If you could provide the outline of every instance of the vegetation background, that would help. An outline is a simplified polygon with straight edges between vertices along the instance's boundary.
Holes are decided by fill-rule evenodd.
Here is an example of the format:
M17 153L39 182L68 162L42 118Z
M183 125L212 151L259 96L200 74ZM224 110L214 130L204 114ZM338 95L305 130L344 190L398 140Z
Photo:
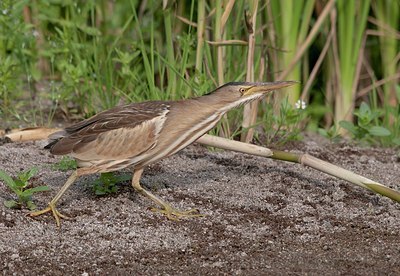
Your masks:
M368 143L390 146L400 146L400 31L400 0L277 0L255 1L234 0L162 1L151 0L135 1L90 0L86 1L34 0L1 0L0 6L0 128L52 124L56 121L81 119L118 104L156 99L171 100L201 95L228 81L253 81L298 80L302 84L273 95L264 101L230 112L215 131L220 135L246 141L254 139L266 143L277 143L299 138L302 130L312 130L334 140L343 135Z

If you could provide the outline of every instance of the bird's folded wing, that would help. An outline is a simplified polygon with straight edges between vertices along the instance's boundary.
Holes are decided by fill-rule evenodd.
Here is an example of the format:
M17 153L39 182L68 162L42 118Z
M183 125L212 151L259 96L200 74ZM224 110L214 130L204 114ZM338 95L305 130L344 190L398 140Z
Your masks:
M86 120L65 129L64 133L55 134L59 140L50 147L53 154L70 154L74 157L81 160L111 160L131 158L140 154L155 146L158 135L162 128L167 114L170 110L168 104L159 102L146 102L142 103L134 104L114 108L98 114Z

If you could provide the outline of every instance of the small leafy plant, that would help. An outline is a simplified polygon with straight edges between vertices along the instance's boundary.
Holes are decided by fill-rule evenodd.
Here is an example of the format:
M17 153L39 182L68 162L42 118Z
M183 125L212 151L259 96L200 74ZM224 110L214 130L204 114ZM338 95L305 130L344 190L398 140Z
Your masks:
M63 156L61 160L57 163L52 166L53 169L56 170L63 171L63 172L76 169L77 168L77 164L76 160L68 156Z
M28 209L33 210L37 207L33 202L32 199L33 194L39 192L48 191L50 187L46 186L40 186L36 187L28 188L29 184L29 180L38 172L37 168L32 168L19 174L16 178L12 178L4 171L0 170L0 177L4 182L17 196L18 200L8 200L4 202L4 205L9 208L21 208L25 205Z
M285 98L280 104L279 112L275 112L272 104L269 105L265 113L263 124L265 132L265 143L269 144L282 145L289 141L296 140L300 140L301 138L302 123L305 119L307 115L305 111L305 107L302 102L299 106L294 106L289 103L288 98Z
M324 137L328 139L332 142L337 142L341 140L339 139L342 139L341 135L339 134L338 129L335 124L328 129L328 130L321 128L318 129L318 133Z
M109 172L107 173L103 173L101 174L99 179L95 180L93 184L93 189L96 195L100 196L118 192L118 187L115 185L118 183L129 180L131 179L131 175L121 175L117 176L112 173L113 172Z
M340 121L339 124L342 128L346 129L355 139L365 141L369 143L373 143L379 141L379 138L384 137L390 136L391 132L386 128L379 125L379 118L382 113L376 110L372 110L367 103L362 102L359 109L354 112L354 114L357 119L356 125L348 121Z

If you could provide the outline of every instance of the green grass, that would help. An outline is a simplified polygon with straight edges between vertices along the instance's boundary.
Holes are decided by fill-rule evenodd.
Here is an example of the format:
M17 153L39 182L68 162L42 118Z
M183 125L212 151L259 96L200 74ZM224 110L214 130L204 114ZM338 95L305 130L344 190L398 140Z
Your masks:
M248 61L249 49L247 43L250 28L246 25L245 16L255 7L243 0L236 0L231 10L226 6L230 1L164 1L149 0L145 2L134 0L116 1L100 0L60 2L50 1L2 0L0 6L0 127L48 125L56 118L75 120L85 118L117 104L150 100L171 100L201 95L228 81L244 81L249 74ZM303 1L260 1L256 10L255 42L252 77L256 81L270 81L278 78L285 69L290 69L285 78L299 81L304 85L310 81L309 91L302 95L302 84L284 93L290 98L288 103L283 96L263 101L257 112L258 116L254 125L256 138L265 142L298 139L300 130L307 129L331 135L333 129L343 134L338 122L345 120L357 127L357 116L346 116L346 110L358 110L365 101L371 110L379 114L368 127L383 127L392 133L388 137L374 136L367 140L375 144L395 146L400 133L400 114L398 107L400 97L399 72L400 62L396 55L400 50L397 36L392 34L399 21L399 1L336 1L333 6L336 16L319 17L329 1L310 0ZM242 110L230 112L214 133L236 138L246 129L241 128L243 117ZM311 73L326 41L333 31L334 37L314 76ZM305 110L296 110L294 104L300 98L308 104ZM298 63L291 68L290 63L301 47L304 47ZM383 35L366 35L365 29L379 31ZM305 46L304 41L310 34L313 39ZM317 36L309 33L317 25ZM380 79L391 80L380 84ZM347 133L355 139L360 136ZM375 18L368 23L365 18Z

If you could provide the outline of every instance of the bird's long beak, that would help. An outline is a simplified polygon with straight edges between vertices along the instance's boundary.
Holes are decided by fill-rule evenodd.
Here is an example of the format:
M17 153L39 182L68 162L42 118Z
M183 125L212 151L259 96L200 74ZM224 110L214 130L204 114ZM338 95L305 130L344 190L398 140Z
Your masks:
M274 82L256 83L254 83L254 85L245 92L244 95L251 95L257 93L265 93L274 90L280 89L286 87L291 86L298 83L299 82L293 81L278 81Z

